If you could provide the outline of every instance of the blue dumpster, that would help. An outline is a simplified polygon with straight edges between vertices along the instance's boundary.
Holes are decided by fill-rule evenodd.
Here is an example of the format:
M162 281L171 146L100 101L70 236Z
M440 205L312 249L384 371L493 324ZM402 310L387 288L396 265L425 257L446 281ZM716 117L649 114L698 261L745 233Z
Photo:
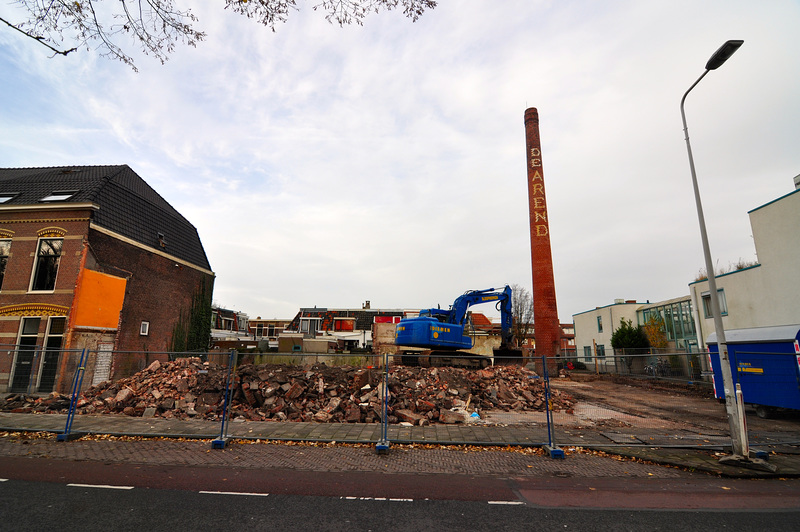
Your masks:
M783 408L800 410L800 325L779 326L726 330L725 333L734 384L740 383L744 402L754 406L759 417L768 417L774 408ZM721 399L725 397L716 333L712 333L707 340L710 362L714 375L714 384L715 396Z

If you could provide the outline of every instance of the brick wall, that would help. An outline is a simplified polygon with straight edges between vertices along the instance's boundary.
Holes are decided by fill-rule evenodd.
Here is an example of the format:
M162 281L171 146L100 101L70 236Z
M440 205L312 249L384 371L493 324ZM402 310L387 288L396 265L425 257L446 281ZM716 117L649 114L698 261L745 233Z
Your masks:
M41 347L46 333L49 315L68 316L73 303L82 257L86 245L86 268L128 279L114 347L117 351L167 352L170 346L174 327L182 312L188 314L196 290L206 281L209 298L213 287L214 275L89 228L90 210L49 210L0 212L0 237L12 241L4 278L0 293L0 344L16 345L22 317L27 316L41 316L37 342ZM29 292L39 237L44 229L64 239L54 292ZM96 348L87 338L114 336L114 331L93 331L83 330L65 334L63 348ZM154 357L166 359L166 355L123 356L115 360L115 374L119 375L143 369ZM0 350L0 384L9 380L15 354L13 350ZM68 379L75 368L68 367L72 358L63 357L56 388L63 391L64 379ZM142 321L149 321L149 335L139 335ZM31 305L31 308L20 308L15 305Z
M93 257L97 264L95 268L99 271L128 278L126 293L121 317L116 349L127 351L167 351L170 346L173 329L183 311L188 316L194 294L203 282L207 282L209 295L213 286L213 275L135 246L95 230L90 230L89 241ZM140 326L143 320L149 322L149 334L145 336L140 335Z

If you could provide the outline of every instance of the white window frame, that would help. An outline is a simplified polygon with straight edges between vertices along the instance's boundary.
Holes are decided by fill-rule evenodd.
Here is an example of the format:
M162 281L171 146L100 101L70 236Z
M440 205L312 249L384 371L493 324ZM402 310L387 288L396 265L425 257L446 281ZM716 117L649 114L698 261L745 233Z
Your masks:
M149 332L150 322L148 321L142 321L140 325L140 336L149 336Z
M592 346L583 346L583 358L584 362L589 362L592 360L593 356L592 350Z
M605 359L606 357L605 345L603 344L597 344L596 347L596 357L599 359Z
M701 293L701 299L705 318L708 319L714 318L711 309L711 301L710 290L705 292ZM717 291L721 317L722 316L728 316L728 311L724 288L718 288Z
M58 338L60 339L57 351L62 352L64 345L64 339L66 335L67 320L67 316L48 316L41 351L41 356L39 362L37 376L34 389L38 390L42 384L42 379L45 362L45 357L51 356L52 352L49 346L51 339ZM52 333L53 320L63 320L63 329L61 333ZM56 372L54 385L57 381L58 371Z
M58 190L52 192L46 196L40 199L39 202L58 202L65 201L73 197L79 190Z
M8 251L7 255L1 255L0 257L4 257L6 260L6 264L3 268L2 274L4 274L0 278L0 290L2 290L2 286L4 283L4 279L6 268L7 270L8 260L10 259L12 239L8 238L0 238L0 243L8 242Z
M63 255L64 237L42 237L37 240L37 243L32 271L29 286L29 292L46 293L53 293L57 284L58 275L61 269L60 264L60 260ZM56 273L52 289L34 289L34 285L40 263L41 253L40 253L43 240L61 240L61 251L57 257L56 269Z
M12 388L17 371L17 364L22 345L22 338L34 338L34 344L25 346L31 350L40 353L41 349L39 342L40 334L38 330L41 328L42 316L25 316L20 319L19 324L15 350L8 382L9 391ZM37 327L37 331L33 334L29 333L24 333L25 323L29 320L39 320ZM28 384L26 393L32 389L36 389L38 382L35 382L31 387L31 380L33 375L33 367L28 378ZM30 364L34 364L37 358L35 354Z
M301 318L300 323L300 332L311 334L312 333L316 334L320 329L321 318Z

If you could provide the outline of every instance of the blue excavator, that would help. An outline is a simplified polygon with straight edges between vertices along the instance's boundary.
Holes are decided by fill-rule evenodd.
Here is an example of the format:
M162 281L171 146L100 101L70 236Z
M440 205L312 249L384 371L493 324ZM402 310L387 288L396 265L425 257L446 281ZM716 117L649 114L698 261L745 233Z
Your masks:
M396 326L395 344L400 348L402 364L427 366L434 365L464 365L472 367L487 367L493 360L489 357L465 352L473 347L473 339L465 330L469 325L470 314L467 310L473 305L496 302L496 308L501 312L501 347L494 350L495 363L510 357L521 358L522 352L512 348L512 289L507 285L502 289L493 288L467 291L456 299L449 310L434 308L421 310L418 317L402 319ZM418 350L406 350L402 348L415 348Z

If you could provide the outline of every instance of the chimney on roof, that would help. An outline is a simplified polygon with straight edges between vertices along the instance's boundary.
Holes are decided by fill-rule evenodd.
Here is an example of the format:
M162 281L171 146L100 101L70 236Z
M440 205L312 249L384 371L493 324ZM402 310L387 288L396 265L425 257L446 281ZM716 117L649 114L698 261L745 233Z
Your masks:
M369 309L370 309L370 301L368 300L367 299L363 305L362 304L362 309L366 310Z
M798 189L800 189L800 174L796 176L795 175L794 180L795 188Z

